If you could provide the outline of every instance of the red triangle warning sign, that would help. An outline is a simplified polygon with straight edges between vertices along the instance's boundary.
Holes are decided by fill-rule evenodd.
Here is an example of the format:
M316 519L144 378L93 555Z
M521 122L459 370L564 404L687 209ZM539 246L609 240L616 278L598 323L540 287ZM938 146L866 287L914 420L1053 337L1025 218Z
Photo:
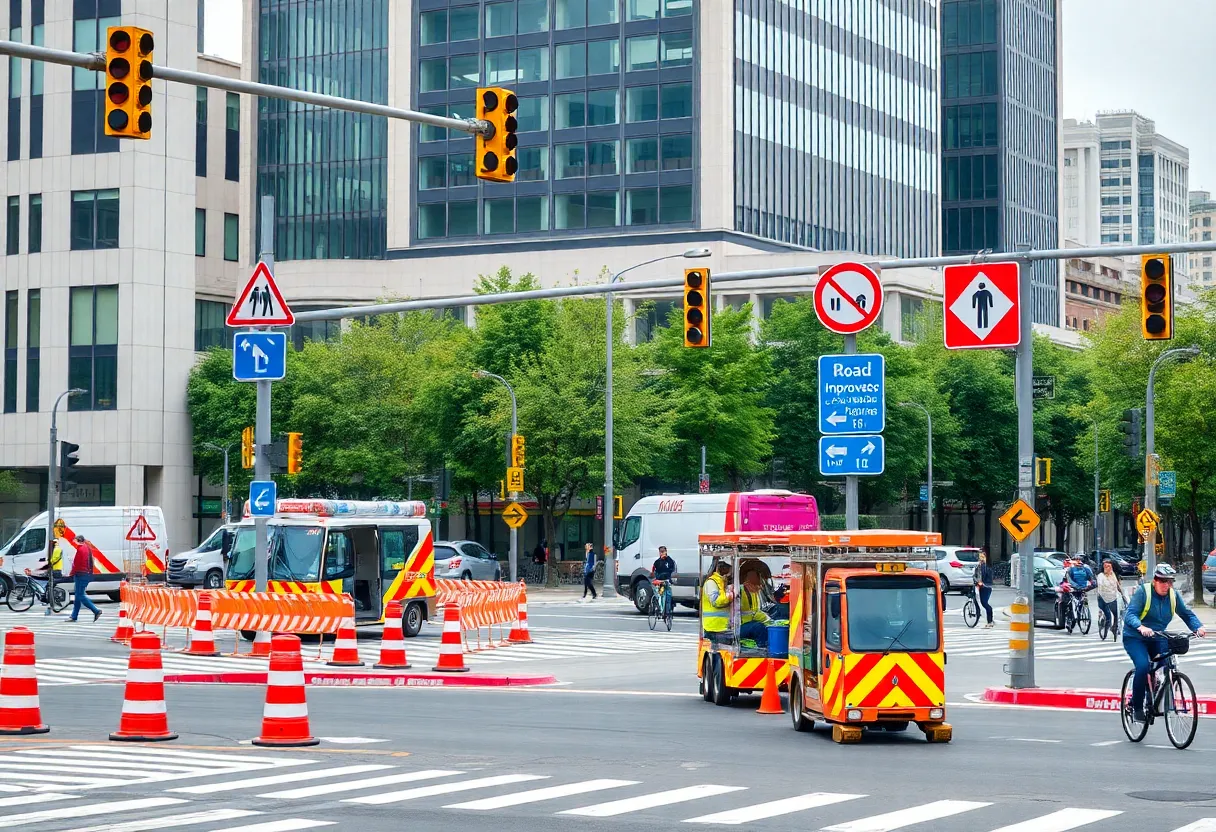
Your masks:
M238 297L226 320L227 325L232 327L249 326L289 326L295 323L294 315L285 301L266 264L260 261Z
M156 540L156 535L144 515L140 515L128 531L126 535L126 540L136 542L150 542Z

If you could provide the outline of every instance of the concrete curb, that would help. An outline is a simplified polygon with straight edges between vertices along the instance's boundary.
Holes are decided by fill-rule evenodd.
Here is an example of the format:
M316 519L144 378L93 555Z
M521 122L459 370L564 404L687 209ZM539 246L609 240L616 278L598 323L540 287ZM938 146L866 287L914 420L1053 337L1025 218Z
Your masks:
M1074 709L1118 712L1120 705L1120 691L1109 689L1036 688L1026 689L1014 689L1002 687L988 687L982 695L980 700L995 704ZM1199 715L1216 715L1216 696L1198 695Z
M306 685L320 687L505 687L539 686L555 684L558 680L552 675L526 676L453 675L420 673L389 673L379 674L306 671L304 675ZM267 672L247 672L195 673L165 674L163 682L175 684L266 685L268 676Z

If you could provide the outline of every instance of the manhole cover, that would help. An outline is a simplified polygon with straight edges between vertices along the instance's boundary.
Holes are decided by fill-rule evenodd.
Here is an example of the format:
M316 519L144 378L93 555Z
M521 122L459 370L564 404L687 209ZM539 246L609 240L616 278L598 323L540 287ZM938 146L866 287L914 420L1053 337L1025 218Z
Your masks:
M1151 801L1162 802L1202 802L1216 799L1216 794L1210 793L1173 791L1145 791L1128 793L1129 797Z

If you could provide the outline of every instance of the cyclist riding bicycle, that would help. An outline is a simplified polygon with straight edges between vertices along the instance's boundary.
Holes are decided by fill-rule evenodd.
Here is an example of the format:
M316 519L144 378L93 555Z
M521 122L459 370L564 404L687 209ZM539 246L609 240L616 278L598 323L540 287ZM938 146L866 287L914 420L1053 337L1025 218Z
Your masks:
M1070 589L1071 594L1078 604L1084 602L1084 594L1096 586L1096 579L1091 569L1078 559L1072 561L1072 565L1065 571L1065 579Z
M1206 630L1197 616L1190 610L1174 587L1176 572L1169 564L1159 564L1154 571L1151 590L1147 584L1137 587L1128 603L1124 616L1124 647L1135 667L1132 692L1133 720L1144 721L1145 697L1152 656L1162 654L1167 648L1166 639L1154 634L1164 631L1175 615L1179 616L1198 637L1206 637Z
M676 563L668 554L667 547L661 545L658 549L659 557L653 562L651 575L654 580L662 581L664 588L663 596L665 605L664 615L673 611L672 582L676 574Z

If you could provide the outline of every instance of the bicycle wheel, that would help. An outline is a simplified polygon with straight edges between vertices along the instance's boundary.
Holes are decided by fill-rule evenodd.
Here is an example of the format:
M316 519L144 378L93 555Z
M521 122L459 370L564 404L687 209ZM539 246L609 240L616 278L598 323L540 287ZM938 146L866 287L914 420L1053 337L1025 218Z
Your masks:
M976 627L979 621L979 609L978 604L974 598L969 598L965 604L962 611L964 622L968 628L972 628Z
M1079 612L1079 628L1083 635L1087 635L1090 631L1092 624L1091 614L1088 605L1082 605Z
M66 590L57 585L53 590L51 602L52 610L57 613L62 611L67 607L69 602Z
M1131 698L1132 684L1134 669L1126 673L1121 692L1121 721L1125 734L1131 742L1140 742L1146 735L1151 719L1147 712L1143 721L1136 721L1133 717Z
M1198 705L1195 689L1189 677L1179 671L1172 671L1170 685L1164 697L1164 701L1167 735L1176 749L1185 749L1190 745L1196 735L1198 720Z
M14 588L7 596L6 602L10 610L17 612L25 611L31 608L34 602L34 589L27 583L22 583Z
M659 605L657 593L652 593L647 615L649 627L652 632L656 627L659 615Z
M674 612L674 602L669 598L665 597L665 605L664 620L668 631L670 632L673 626Z
M1073 608L1071 604L1066 607L1064 621L1065 629L1068 634L1072 634L1073 630L1076 625Z
M1105 640L1110 628L1108 624L1107 615L1104 613L1100 613L1098 624L1098 633L1101 640Z

